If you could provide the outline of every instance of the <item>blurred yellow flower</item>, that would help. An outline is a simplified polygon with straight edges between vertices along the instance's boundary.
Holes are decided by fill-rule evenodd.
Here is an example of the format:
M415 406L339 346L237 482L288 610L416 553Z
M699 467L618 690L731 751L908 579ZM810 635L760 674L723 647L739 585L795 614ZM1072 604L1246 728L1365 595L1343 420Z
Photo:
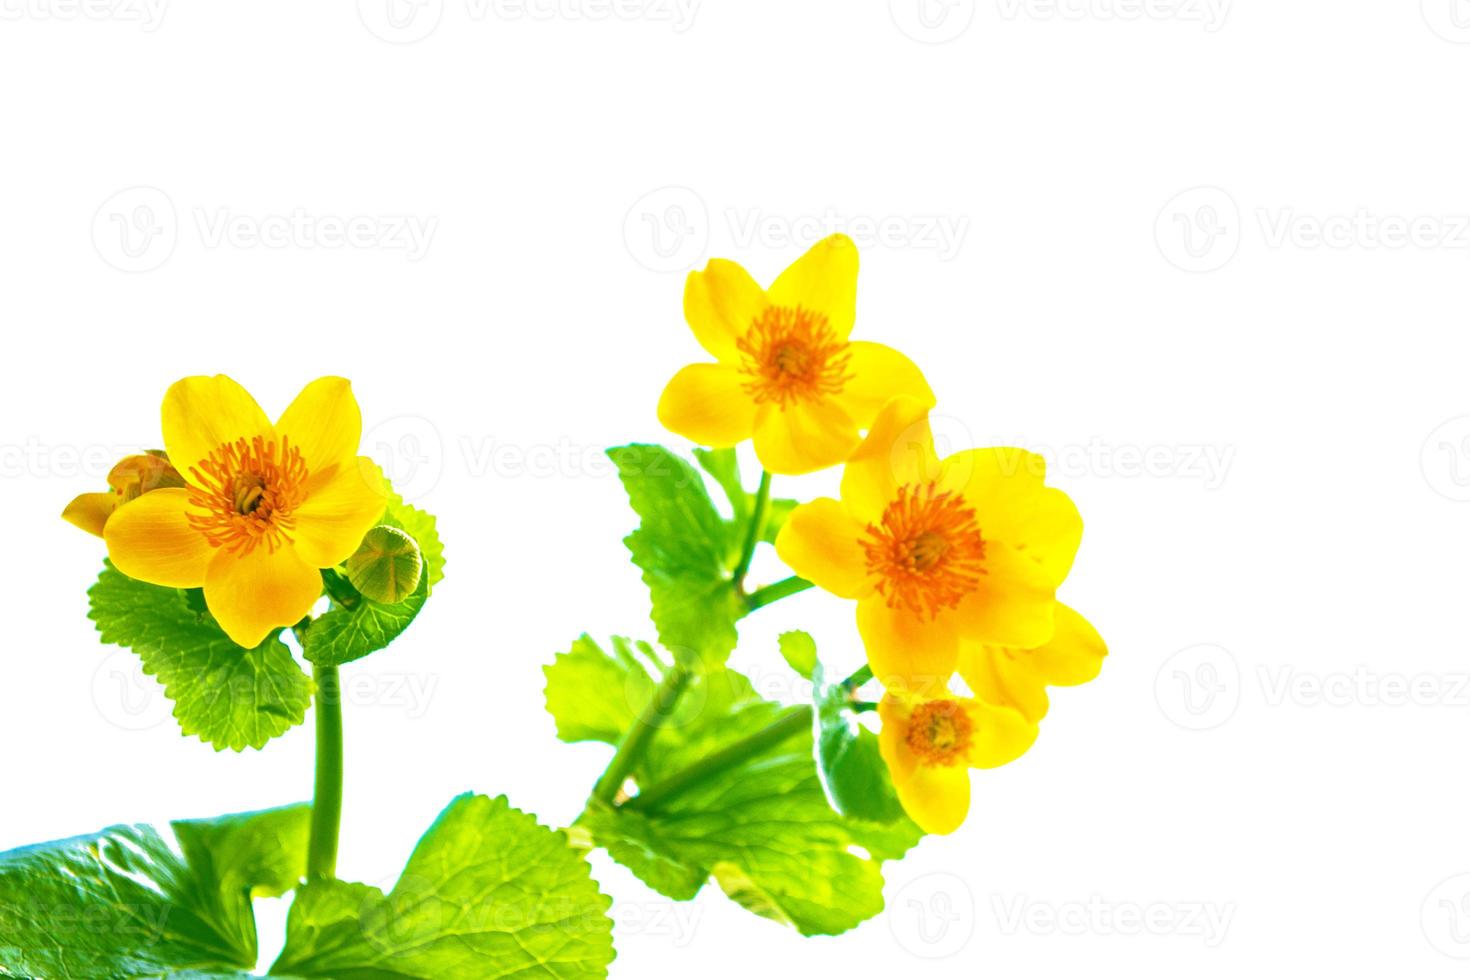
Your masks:
M1013 708L993 705L977 699L956 697L946 691L937 697L918 697L893 689L883 697L878 709L882 725L879 735L880 753L890 772L900 800L909 816L928 834L948 834L960 826L970 809L970 768L995 768L1019 758L1034 742L1038 727Z
M106 479L112 491L80 494L67 505L61 516L73 525L100 537L107 521L118 507L154 490L170 487L182 487L186 484L161 450L127 456L114 465Z
M957 669L975 695L991 703L1013 707L1031 721L1040 721L1049 709L1048 686L1076 686L1097 678L1107 651L1103 639L1086 619L1066 605L1057 602L1055 609L1055 631L1050 641L1033 649L1016 649L970 641L961 642Z
M878 343L848 340L855 320L858 253L850 238L836 234L816 244L777 278L769 290L763 290L738 263L712 259L703 271L689 274L684 297L685 315L696 339L718 362L694 364L680 370L661 394L657 416L669 430L706 446L724 449L751 438L762 465L773 473L802 474L845 462L883 405L893 395L907 395L932 407L934 396L918 368L902 354Z
M126 575L153 584L183 588L203 587L206 605L230 638L243 647L256 647L273 629L298 623L322 594L320 569L335 566L353 554L384 511L387 501L372 463L357 455L361 432L361 414L346 379L326 377L308 384L274 425L246 390L226 376L184 378L169 389L163 403L163 431L167 454L188 485L151 491L115 511L103 529L112 562Z
M795 572L837 596L858 600L857 620L873 673L889 687L897 680L913 688L924 683L944 684L954 672L961 640L1022 649L1038 648L1052 639L1055 591L1068 573L1081 538L1082 520L1067 495L1044 485L1044 460L1024 450L997 448L962 451L940 461L935 454L925 403L900 397L887 404L843 472L840 501L823 497L795 509L777 538L776 551Z

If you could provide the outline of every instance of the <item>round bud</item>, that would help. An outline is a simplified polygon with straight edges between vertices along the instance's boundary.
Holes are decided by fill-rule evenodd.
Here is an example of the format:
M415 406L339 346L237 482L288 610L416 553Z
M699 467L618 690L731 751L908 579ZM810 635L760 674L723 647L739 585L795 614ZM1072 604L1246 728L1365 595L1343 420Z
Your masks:
M346 570L350 582L362 595L377 602L394 603L404 600L416 590L423 572L423 558L415 540L399 528L381 525L369 530L359 548L346 562Z

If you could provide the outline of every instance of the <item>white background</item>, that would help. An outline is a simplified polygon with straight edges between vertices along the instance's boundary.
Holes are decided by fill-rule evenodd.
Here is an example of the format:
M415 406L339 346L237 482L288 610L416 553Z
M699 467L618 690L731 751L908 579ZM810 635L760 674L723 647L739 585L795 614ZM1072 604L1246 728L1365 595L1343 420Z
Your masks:
M66 5L66 0L0 0L4 381L0 393L5 532L0 577L8 635L0 694L0 848L90 831L112 822L207 815L285 803L310 794L311 725L240 756L180 738L161 695L95 639L84 599L103 547L56 518L71 494L97 488L113 455L159 442L158 405L167 383L189 373L228 371L276 413L309 378L351 376L367 421L366 446L441 523L449 576L400 644L350 669L343 875L388 884L432 816L458 791L502 792L552 825L573 819L608 750L559 744L541 706L542 666L580 632L649 634L645 594L619 540L632 521L600 448L660 437L653 406L665 380L700 353L679 312L683 271L713 254L739 259L766 282L832 224L863 244L857 335L902 348L928 372L951 447L1013 442L1045 450L1088 527L1065 597L1096 622L1113 650L1098 682L1056 694L1039 744L1016 765L977 777L969 823L887 869L889 912L845 936L810 941L734 907L714 889L674 909L603 858L595 870L618 915L616 976L1228 977L1335 972L1458 978L1470 949L1470 864L1465 612L1470 599L1470 417L1465 94L1470 76L1470 6L1462 0L1319 2L919 0L622 2L616 7L431 0L391 22L385 4ZM804 626L844 668L861 662L849 604L810 593L752 616L734 661L780 692L776 632ZM783 495L830 491L828 474L777 483ZM267 950L279 943L280 906L264 911ZM356 218L356 241L334 240L331 225Z

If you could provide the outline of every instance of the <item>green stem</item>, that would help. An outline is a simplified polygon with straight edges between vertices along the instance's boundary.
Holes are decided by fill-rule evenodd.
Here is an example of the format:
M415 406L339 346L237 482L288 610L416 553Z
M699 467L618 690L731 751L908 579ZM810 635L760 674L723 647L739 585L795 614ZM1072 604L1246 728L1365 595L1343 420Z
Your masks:
M769 508L771 477L770 472L763 469L745 542L740 558L733 573L732 579L738 588L742 584L751 564L756 547L761 539Z
M813 715L811 707L802 706L764 728L707 756L685 769L641 791L626 804L630 808L641 810L652 808L690 787L746 761L754 755L791 737L801 731L811 727Z
M307 864L308 880L315 881L330 879L335 876L341 817L343 785L343 737L339 669L335 666L312 665L316 687L316 769Z
M716 751L662 781L642 790L624 805L639 810L650 809L688 788L747 760L760 752L781 742L813 724L813 714L810 706L801 706L766 727ZM871 669L865 665L841 682L841 686L850 694L872 679ZM854 700L851 707L856 711L876 710L877 704L873 702L859 702Z
M747 614L778 600L801 592L813 587L813 583L798 576L794 575L757 590L746 597Z
M620 743L613 758L593 789L592 799L607 803L612 803L628 777L641 759L654 732L671 711L690 678L689 671L676 663L667 673L642 710L638 718Z

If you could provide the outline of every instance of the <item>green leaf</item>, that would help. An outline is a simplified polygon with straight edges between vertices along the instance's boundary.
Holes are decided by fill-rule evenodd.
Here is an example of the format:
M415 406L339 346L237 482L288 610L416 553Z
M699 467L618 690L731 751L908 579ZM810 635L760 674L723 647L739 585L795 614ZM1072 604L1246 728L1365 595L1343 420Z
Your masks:
M814 640L807 632L797 630L783 633L778 637L779 650L789 666L805 679L810 680L817 665L817 652Z
M904 827L881 827L843 817L831 808L818 775L811 727L802 724L781 741L739 758L731 767L688 784L654 804L640 807L637 797L623 807L592 805L580 822L597 844L651 887L676 900L690 900L712 876L731 898L755 913L787 923L807 935L840 933L882 910L881 860L900 856L917 837L904 844ZM654 786L724 748L807 711L760 699L746 677L728 669L694 677L677 706L656 732L634 777L641 789ZM616 661L604 654L596 669L605 689L617 688ZM590 694L580 702L583 717L595 717Z
M742 529L748 525L754 506L755 494L746 489L741 479L736 451L732 448L715 450L695 448L694 453L701 466L719 485L730 503L733 518L729 523L733 528ZM762 530L761 541L773 544L781 529L799 502L791 499L773 498L768 503L767 515ZM732 532L731 537L737 550L742 539L739 532ZM730 558L732 564L738 555Z
M722 665L738 640L735 623L745 611L731 579L729 526L714 508L698 470L661 446L632 445L608 450L635 511L641 516L641 526L624 540L652 596L652 616L662 645L687 665Z
M453 801L419 842L395 888L387 894L371 886L335 881L311 883L299 892L288 916L286 945L272 974L349 980L471 977L489 980L514 976L577 980L604 977L613 954L609 900L599 892L584 858L568 846L565 835L540 826L532 817L510 807L504 797L492 799L467 793Z
M379 603L362 595L342 575L326 570L328 591L333 600L332 608L297 633L307 660L320 665L340 665L354 661L385 648L413 622L427 600L433 586L443 579L443 545L438 535L434 516L405 503L398 494L391 494L381 522L400 529L414 538L424 559L424 573L414 593L398 603Z
M826 789L834 807L843 814L880 824L904 823L919 831L906 815L899 801L886 764L881 758L877 735L860 724L852 707L852 693L841 683L827 684L822 666L818 661L812 675L818 728L817 751Z
M276 896L296 886L305 869L310 807L297 806L197 821L175 821L166 835L147 825L113 827L92 835L0 853L0 975L19 977L196 977L249 976L259 956L251 896Z
M556 721L558 738L568 742L593 740L616 744L635 722L640 711L655 691L656 681L633 653L628 641L620 636L612 639L615 656L610 656L584 633L567 652L557 654L554 663L543 668L547 681L545 692L547 710Z
M185 590L155 586L129 578L108 563L90 591L90 615L100 631L102 641L128 647L141 657L144 671L162 682L166 696L175 702L174 714L185 736L196 735L219 750L257 748L303 721L311 699L312 683L275 632L250 651L235 644Z

